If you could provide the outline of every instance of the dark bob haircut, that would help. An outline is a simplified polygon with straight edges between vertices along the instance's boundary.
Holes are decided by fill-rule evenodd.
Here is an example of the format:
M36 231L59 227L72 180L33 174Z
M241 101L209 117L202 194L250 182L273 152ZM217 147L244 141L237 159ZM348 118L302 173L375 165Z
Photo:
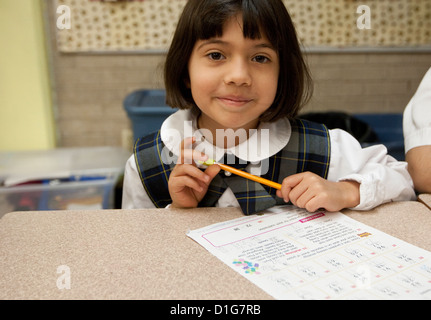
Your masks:
M166 60L164 73L166 94L166 101L169 106L181 109L196 108L191 92L187 85L189 78L188 65L191 54L197 41L222 36L224 24L230 17L242 12L243 24L243 33L245 38L258 39L264 34L278 52L280 67L277 92L273 104L261 117L260 121L271 122L284 117L294 118L312 95L312 83L308 68L304 60L293 23L282 0L189 0L184 9L177 26Z

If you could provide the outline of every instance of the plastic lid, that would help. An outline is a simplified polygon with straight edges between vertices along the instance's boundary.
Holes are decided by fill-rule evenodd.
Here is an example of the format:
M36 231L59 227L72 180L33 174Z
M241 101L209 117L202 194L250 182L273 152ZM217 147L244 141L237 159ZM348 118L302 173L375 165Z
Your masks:
M80 175L90 175L118 173L123 172L127 160L131 153L122 148L114 147L92 147L90 148L62 148L50 150L4 152L0 152L0 180L4 186L9 186L30 181L57 178L65 178Z

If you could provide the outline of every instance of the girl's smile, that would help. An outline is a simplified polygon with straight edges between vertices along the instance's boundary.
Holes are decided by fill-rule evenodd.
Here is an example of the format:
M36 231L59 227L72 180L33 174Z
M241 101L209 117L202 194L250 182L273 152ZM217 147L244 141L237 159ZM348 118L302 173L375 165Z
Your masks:
M204 40L198 40L195 45L188 64L189 78L189 84L194 101L202 113L198 122L201 128L209 129L215 137L216 129L255 129L259 124L260 115L270 108L276 96L279 74L279 60L277 52L263 33L261 38L252 39L243 37L242 15L238 14L227 21L224 26L222 36Z
M242 107L253 101L253 99L250 99L238 96L223 96L217 98L220 102L228 106L238 107Z

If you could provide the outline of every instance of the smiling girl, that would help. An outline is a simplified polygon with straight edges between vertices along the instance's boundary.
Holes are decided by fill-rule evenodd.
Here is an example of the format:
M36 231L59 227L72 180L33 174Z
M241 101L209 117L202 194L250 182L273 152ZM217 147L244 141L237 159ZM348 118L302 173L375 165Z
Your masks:
M282 0L189 0L180 19L166 59L165 82L168 105L181 109L166 120L159 131L136 141L134 153L126 165L123 194L123 208L179 207L188 208L203 206L240 206L245 214L255 213L277 204L291 203L311 211L323 208L329 211L337 211L346 208L368 210L382 203L399 200L412 200L415 195L405 163L397 161L388 155L383 145L362 149L358 141L346 132L339 129L329 130L323 125L297 119L298 112L310 98L312 85L308 70L303 58L293 24ZM244 164L242 169L281 184L281 191L236 176L230 177L220 172L218 164L204 169L199 163L209 158L222 162L233 161L235 165ZM167 154L174 154L175 163L166 163ZM259 146L249 142L259 136ZM172 132L177 132L180 137L172 137Z

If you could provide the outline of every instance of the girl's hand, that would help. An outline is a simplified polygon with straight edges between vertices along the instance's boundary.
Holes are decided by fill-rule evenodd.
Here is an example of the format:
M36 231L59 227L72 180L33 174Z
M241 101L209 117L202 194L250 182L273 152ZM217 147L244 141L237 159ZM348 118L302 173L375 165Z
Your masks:
M181 154L176 165L170 175L169 181L168 183L170 195L173 202L171 206L175 208L195 208L204 197L213 178L219 173L220 169L218 165L209 166L204 172L196 166L195 161L205 161L209 158L203 153L193 150L192 146L195 141L194 137L184 139L181 144Z
M311 172L304 172L287 177L283 181L281 190L277 190L277 196L284 199L285 203L291 201L294 205L300 208L304 208L311 213L323 208L328 211L338 211L342 209L356 207L360 202L359 182L351 181L345 181L335 182L329 181Z

